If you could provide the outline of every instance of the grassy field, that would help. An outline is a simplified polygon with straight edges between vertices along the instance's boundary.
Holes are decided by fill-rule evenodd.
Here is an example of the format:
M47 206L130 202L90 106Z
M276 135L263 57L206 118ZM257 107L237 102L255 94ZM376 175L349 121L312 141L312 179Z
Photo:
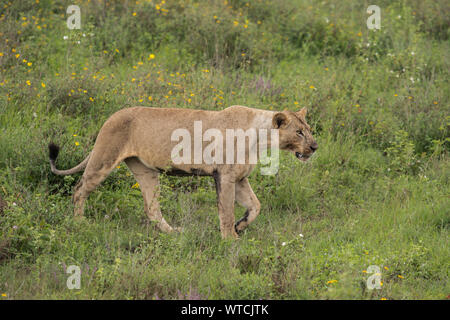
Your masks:
M376 1L381 10L381 30L370 30L366 27L368 1L308 0L253 1L237 0L205 1L61 1L1 1L0 14L0 195L7 204L0 211L0 299L411 299L448 299L450 292L449 272L450 144L449 82L450 58L448 0ZM58 168L72 168L90 152L101 124L114 112L128 106L170 107L217 110L236 104L271 110L308 108L308 119L320 148L308 163L300 162L290 154L282 153L279 174L264 177L256 169L249 179L263 207L260 215L237 241L221 240L213 178L162 176L161 208L168 223L185 229L180 234L163 234L145 217L141 193L126 165L122 163L88 199L84 221L74 221L70 195L81 174L63 177L51 174L46 147L51 140L63 146L57 164ZM73 3L81 7L81 30L68 30L66 8ZM68 265L81 267L81 289L69 290L66 285ZM380 267L382 288L370 290L366 286L371 264ZM236 218L242 217L245 209L237 207Z

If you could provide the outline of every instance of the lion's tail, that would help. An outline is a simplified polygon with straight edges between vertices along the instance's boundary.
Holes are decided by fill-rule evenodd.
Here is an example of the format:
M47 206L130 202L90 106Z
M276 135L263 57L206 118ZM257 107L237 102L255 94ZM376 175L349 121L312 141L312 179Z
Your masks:
M60 148L56 144L52 143L50 143L48 147L49 147L49 157L51 169L52 172L57 175L70 175L78 172L83 170L87 165L88 161L90 157L90 153L80 164L70 169L66 170L58 170L56 167L55 162L58 156Z

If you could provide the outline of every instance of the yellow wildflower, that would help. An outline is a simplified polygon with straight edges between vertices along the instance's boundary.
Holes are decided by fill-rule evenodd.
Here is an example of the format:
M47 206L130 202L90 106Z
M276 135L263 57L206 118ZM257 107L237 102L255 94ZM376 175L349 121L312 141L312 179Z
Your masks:
M331 284L336 283L339 281L337 280L331 280L326 282L328 283L326 284Z
M138 188L139 188L139 183L137 183L132 186L133 189Z

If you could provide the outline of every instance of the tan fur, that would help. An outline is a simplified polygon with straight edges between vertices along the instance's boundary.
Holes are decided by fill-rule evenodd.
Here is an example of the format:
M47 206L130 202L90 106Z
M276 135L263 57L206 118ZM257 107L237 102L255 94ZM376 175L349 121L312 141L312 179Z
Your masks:
M203 132L209 128L217 128L225 135L225 129L244 129L252 128L261 129L279 129L279 149L291 151L305 162L318 147L305 120L306 112L305 108L296 113L291 111L275 112L255 109L242 106L233 106L220 111L215 111L137 107L123 109L110 116L101 129L91 153L83 162L73 169L62 171L58 170L51 161L52 171L57 174L71 174L86 168L80 181L75 188L73 199L76 216L82 216L84 203L89 194L97 187L120 162L124 161L133 173L141 188L144 200L145 211L150 219L157 222L160 229L167 232L174 230L163 218L158 204L159 186L158 173L213 176L216 182L217 196L221 232L223 237L238 237L237 232L242 230L257 217L260 211L260 204L251 187L247 178L256 165L252 164L187 164L175 165L171 158L171 151L178 142L171 141L171 134L175 129L186 128L193 138L193 122L202 120ZM235 200L247 209L246 215L235 224L234 218L234 206ZM300 137L298 130L303 130Z

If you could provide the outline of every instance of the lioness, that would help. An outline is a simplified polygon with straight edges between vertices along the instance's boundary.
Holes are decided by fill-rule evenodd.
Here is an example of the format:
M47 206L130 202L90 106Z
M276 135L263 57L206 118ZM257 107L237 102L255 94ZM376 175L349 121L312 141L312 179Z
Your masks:
M51 171L58 175L70 175L85 169L84 174L76 186L73 196L75 216L82 216L86 198L108 175L123 160L135 176L143 194L145 211L150 219L156 222L161 231L170 232L174 230L162 216L158 202L159 190L159 173L164 172L170 175L193 175L212 176L215 180L221 233L223 238L230 237L238 238L238 233L254 220L260 212L260 203L253 191L247 178L254 168L255 164L234 164L224 161L220 164L190 163L175 164L171 157L176 142L172 141L173 131L183 127L192 134L194 121L201 121L203 128L215 128L223 133L228 129L275 129L278 133L278 148L292 152L299 160L306 161L319 148L311 133L310 128L305 119L307 110L304 108L297 112L287 111L277 112L255 109L242 106L232 106L220 111L139 107L126 108L114 113L101 128L92 151L81 163L69 170L58 170L54 164L59 152L59 147L51 143L49 149ZM244 217L235 223L234 212L235 200L247 209ZM245 144L246 149L255 147ZM267 141L267 148L273 142Z

